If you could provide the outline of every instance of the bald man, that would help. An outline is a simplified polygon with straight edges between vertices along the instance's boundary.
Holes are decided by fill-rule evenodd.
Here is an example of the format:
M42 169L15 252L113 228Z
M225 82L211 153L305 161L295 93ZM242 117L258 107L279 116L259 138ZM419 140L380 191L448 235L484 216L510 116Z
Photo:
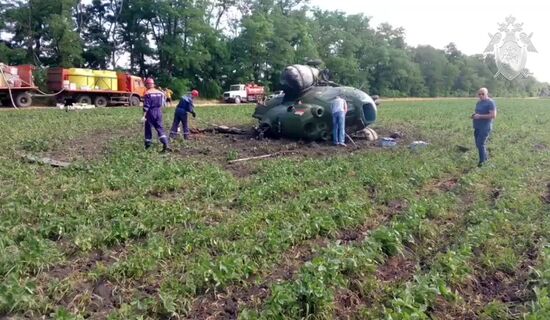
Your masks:
M481 167L488 159L488 154L486 146L487 140L492 130L494 120L497 114L497 110L496 103L489 97L487 88L480 88L478 92L479 101L476 104L475 113L470 117L473 119L473 123L475 143L479 153L479 161L478 166Z

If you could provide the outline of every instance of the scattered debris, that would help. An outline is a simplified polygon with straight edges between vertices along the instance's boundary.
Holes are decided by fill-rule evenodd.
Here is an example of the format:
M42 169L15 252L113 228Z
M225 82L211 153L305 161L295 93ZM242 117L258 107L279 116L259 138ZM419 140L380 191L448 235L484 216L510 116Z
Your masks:
M418 151L425 148L429 145L429 143L422 141L414 141L408 146L414 151Z
M52 158L43 157L39 157L31 155L22 155L22 158L27 161L31 163L37 163L49 165L55 167L60 167L64 168L69 166L72 163L51 159Z
M374 141L378 140L378 136L376 132L373 129L369 128L364 128L364 129L357 131L354 135L353 133L353 137L358 138L366 139L368 141Z
M90 109L94 109L95 107L95 105L83 103L72 103L71 105L59 104L58 102L57 106L59 109L67 111L77 110Z
M400 132L395 132L391 134L390 137L394 139L396 139L403 138L403 134Z
M215 125L215 126L208 127L204 129L198 129L194 131L202 133L207 132L217 133L234 134L247 134L250 132L249 131L242 129L234 127L222 126Z
M253 160L271 157L283 154L288 152L282 151L279 152L268 154L257 156L242 158L229 161L230 164L238 162Z
M394 138L387 137L383 137L380 144L383 148L393 148L397 146L397 143Z
M359 148L358 146L350 136L350 135L346 133L346 136L353 145L355 148Z

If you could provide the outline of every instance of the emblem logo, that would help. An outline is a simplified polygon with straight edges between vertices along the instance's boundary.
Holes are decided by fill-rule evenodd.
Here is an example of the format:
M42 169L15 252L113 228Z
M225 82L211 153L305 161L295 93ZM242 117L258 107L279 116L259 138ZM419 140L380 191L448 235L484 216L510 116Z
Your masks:
M523 31L523 23L517 23L514 17L510 16L506 18L504 23L499 23L499 32L493 35L489 33L490 41L483 53L494 53L498 70L494 77L501 75L511 81L521 74L525 77L529 75L525 67L527 59L527 52L537 52L531 41L532 33L528 35Z

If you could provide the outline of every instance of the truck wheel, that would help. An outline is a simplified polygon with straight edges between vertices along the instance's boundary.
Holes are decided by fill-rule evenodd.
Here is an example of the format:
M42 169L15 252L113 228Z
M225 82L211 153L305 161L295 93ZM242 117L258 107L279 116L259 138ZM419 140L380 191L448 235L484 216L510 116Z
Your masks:
M18 94L15 97L14 101L17 107L22 108L28 107L31 106L32 102L32 98L30 94L27 92L22 92Z
M135 107L139 107L140 105L140 101L139 97L135 96L132 96L130 99L130 106Z
M238 95L235 99L235 104L240 104L241 103L241 99Z
M94 103L95 107L99 108L106 107L108 103L107 98L103 96L99 96L94 99Z
M77 96L76 102L82 104L92 104L92 100L90 96L86 95L82 95L78 97Z

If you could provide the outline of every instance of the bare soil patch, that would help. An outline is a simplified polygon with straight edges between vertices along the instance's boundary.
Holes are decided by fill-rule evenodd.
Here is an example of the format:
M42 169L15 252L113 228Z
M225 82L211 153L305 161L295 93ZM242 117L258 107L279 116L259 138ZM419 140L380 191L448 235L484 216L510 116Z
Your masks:
M101 264L106 267L111 265L122 258L126 254L129 247L120 245L106 251L99 249L83 255L75 256L65 262L55 266L49 270L38 275L36 279L39 289L47 292L52 283L60 282L68 285L67 289L51 297L58 304L70 311L77 312L91 316L95 319L101 319L106 318L111 311L119 307L122 300L117 285L106 279L92 280L85 275L94 269L97 265Z
M533 146L534 150L540 152L548 151L549 149L546 145L542 143L538 143Z
M451 191L457 187L458 183L458 179L456 178L450 178L452 179L445 180L441 182L436 185L438 189L444 192L448 192Z
M410 250L407 250L401 254L389 257L383 264L378 266L374 278L376 283L381 285L367 293L360 293L364 291L356 287L355 280L351 279L351 284L349 288L342 289L338 289L335 296L334 318L339 319L360 319L359 311L372 305L386 294L383 288L411 280L416 269L417 262Z
M255 174L254 164L259 160L252 160L230 164L229 161L241 158L252 157L273 154L275 158L288 157L299 159L306 159L356 154L367 151L380 150L379 141L370 141L360 138L354 138L357 148L350 143L345 147L337 147L332 145L330 141L325 142L284 139L267 139L257 140L252 128L245 126L237 128L245 132L241 134L236 134L209 132L195 128L191 130L190 140L183 141L181 137L171 143L174 151L172 156L195 160L218 163L240 179ZM114 142L122 140L141 140L141 131L124 129L107 130L103 129L82 135L77 138L64 141L54 149L42 153L41 155L60 161L91 160L103 158L109 154L109 147ZM406 147L411 141L419 139L421 135L415 128L403 125L390 128L373 128L379 133L380 137L393 135L397 137L398 147Z
M202 132L198 132L191 135L191 139L183 144L175 144L178 149L177 155L194 158L207 156L210 161L212 160L226 164L230 161L235 159L259 156L270 154L281 154L285 156L293 156L301 158L311 158L321 156L332 156L344 154L352 154L357 152L364 148L371 148L376 146L376 142L371 142L364 140L354 140L360 149L359 150L350 145L347 147L339 147L333 146L328 142L316 142L300 140L280 139L265 139L259 140L255 139L253 132L247 128L241 128L247 133L243 134L233 134ZM235 163L227 166L236 166L243 163Z
M92 160L104 158L110 153L109 148L115 141L119 141L122 139L134 139L134 135L127 130L111 130L104 129L100 130L97 130L90 133L86 133L74 139L68 139L53 149L42 153L41 156L47 157L54 160L70 162L80 160Z
M357 311L361 309L364 305L363 299L361 298L359 294L347 288L340 288L336 290L335 296L334 319L357 319L356 315Z
M384 282L392 282L392 283L410 280L413 274L416 269L416 262L410 254L400 254L390 257L377 271L377 278Z

